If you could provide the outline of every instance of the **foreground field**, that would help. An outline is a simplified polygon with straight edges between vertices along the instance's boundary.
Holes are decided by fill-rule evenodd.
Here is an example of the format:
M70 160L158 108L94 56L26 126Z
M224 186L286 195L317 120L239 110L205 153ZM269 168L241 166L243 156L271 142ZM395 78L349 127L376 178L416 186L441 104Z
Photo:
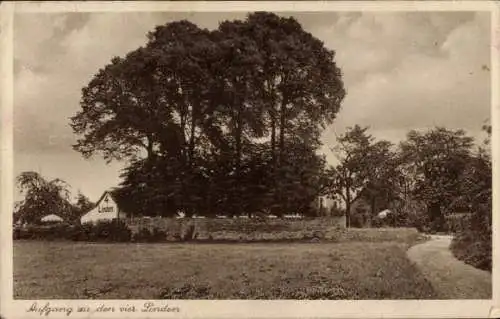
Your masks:
M102 244L59 242L18 241L14 242L14 298L19 299L228 299L431 299L436 296L431 286L405 255L410 243L405 241L383 240L373 243L359 240L362 236L352 236L358 240L342 243L248 244Z

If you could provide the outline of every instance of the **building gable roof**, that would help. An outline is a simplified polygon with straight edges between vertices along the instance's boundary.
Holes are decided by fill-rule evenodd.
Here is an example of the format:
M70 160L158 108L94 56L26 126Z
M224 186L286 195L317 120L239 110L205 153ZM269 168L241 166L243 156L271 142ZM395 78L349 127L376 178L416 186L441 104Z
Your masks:
M117 203L116 199L113 194L110 190L108 190L104 191L104 192L96 203L95 206L98 206L102 200L107 196L105 195L109 195L109 196L118 206L118 201Z
M98 206L101 202L106 196L107 195L119 206L117 201L115 197L112 192L113 191L107 190L101 195L101 196L95 204L89 209L85 211L86 212L82 214L82 216L87 214L88 213L98 207Z

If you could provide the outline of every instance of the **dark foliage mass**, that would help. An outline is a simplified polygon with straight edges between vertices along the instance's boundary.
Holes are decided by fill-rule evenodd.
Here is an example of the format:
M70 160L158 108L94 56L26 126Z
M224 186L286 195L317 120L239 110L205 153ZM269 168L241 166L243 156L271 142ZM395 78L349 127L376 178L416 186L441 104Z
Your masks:
M120 242L129 242L132 237L132 233L129 227L122 221L116 219L109 221L101 221L94 224L89 223L85 223L74 228L73 240L88 241L97 241Z
M146 45L122 57L117 57L98 72L82 92L81 109L71 120L72 129L80 138L74 148L85 156L101 154L108 160L126 160L130 163L123 173L123 183L116 193L128 211L137 215L172 216L181 211L188 216L199 215L283 214L290 213L316 214L309 207L323 190L324 159L315 153L321 147L319 138L323 128L334 120L345 94L340 71L334 60L334 52L325 48L322 42L304 30L294 18L284 18L270 13L258 12L249 15L244 21L225 21L214 31L202 29L187 21L172 22L158 27L149 33Z
M484 144L475 149L473 139L462 130L450 130L442 127L438 127L424 131L410 131L405 139L397 147L386 141L377 141L368 133L368 129L356 125L337 138L338 146L332 151L338 156L339 164L329 170L329 192L344 203L348 225L352 227L380 227L395 226L414 227L424 232L450 232L456 235L451 249L461 259L480 268L491 269L492 246L491 242L492 190L491 157L489 149L489 141L491 134L491 127L487 125L484 129L488 136ZM390 213L382 219L376 215L383 209L389 209Z
M460 179L460 195L455 200L452 205L453 209L467 212L463 216L461 223L459 223L456 231L456 235L452 244L452 250L457 257L474 266L483 269L492 271L492 166L491 155L488 149L491 135L491 126L487 126L483 129L488 133L488 137L485 142L485 147L472 157Z

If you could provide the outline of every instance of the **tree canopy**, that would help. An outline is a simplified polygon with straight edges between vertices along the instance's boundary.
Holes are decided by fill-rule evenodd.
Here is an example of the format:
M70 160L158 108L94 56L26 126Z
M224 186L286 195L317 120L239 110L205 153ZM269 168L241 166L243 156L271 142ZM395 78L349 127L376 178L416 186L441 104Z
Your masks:
M351 224L350 220L351 206L359 199L364 197L370 204L372 217L376 214L376 199L383 199L386 204L395 199L394 188L398 175L396 170L397 166L396 154L393 150L390 142L382 140L377 142L372 135L368 133L368 127L363 127L356 125L353 127L349 127L344 134L337 138L337 146L332 150L337 156L339 163L330 169L329 174L331 178L331 183L330 192L335 197L339 197L345 205L347 227Z
M22 173L16 178L16 182L19 189L24 196L24 199L16 204L16 210L14 213L14 220L29 223L39 223L43 217L52 214L57 215L64 219L72 218L73 208L69 200L69 185L64 181L60 179L47 180L36 172L28 171Z
M442 229L445 222L444 218L454 198L460 196L460 179L470 162L472 153L473 139L462 130L450 130L442 127L438 127L424 133L413 131L408 132L406 141L401 143L401 152L403 160L413 166L413 170L415 183L412 192L415 197L426 204L428 216L435 229Z
M306 210L321 190L318 177L324 170L325 161L318 154L322 129L334 120L345 94L341 73L334 59L335 53L304 29L294 18L281 17L273 13L257 12L248 15L245 20L223 21L216 30L202 29L188 21L178 21L159 26L149 33L147 44L121 57L116 57L99 71L82 91L81 108L71 119L71 126L79 138L73 148L86 157L99 154L109 161L126 160L128 165L124 172L120 193L129 199L130 209L142 214L171 215L178 211L188 214L251 214L261 211L272 212L280 215L291 211Z

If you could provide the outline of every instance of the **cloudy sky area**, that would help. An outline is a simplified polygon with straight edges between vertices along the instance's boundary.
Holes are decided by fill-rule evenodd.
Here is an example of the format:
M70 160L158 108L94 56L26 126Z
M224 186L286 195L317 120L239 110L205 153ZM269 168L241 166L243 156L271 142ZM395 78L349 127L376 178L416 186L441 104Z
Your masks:
M438 125L450 128L462 128L478 139L482 139L481 125L490 117L490 22L488 13L458 12L442 13L391 13L373 12L369 13L282 13L295 16L305 29L323 41L326 46L336 51L336 61L343 72L347 95L335 122L324 134L325 151L329 158L334 158L327 150L335 144L335 135L356 124L368 125L373 136L399 142L410 129L424 129ZM60 177L70 183L74 195L79 190L95 201L105 189L118 186L121 163L106 164L102 159L85 160L71 148L76 138L72 133L68 118L78 111L81 88L89 82L92 76L114 56L122 56L146 42L145 34L157 25L180 19L187 19L205 28L216 28L220 20L245 18L246 13L83 13L56 14L24 13L15 15L14 36L15 73L14 94L14 174L29 170L35 170L50 178Z

